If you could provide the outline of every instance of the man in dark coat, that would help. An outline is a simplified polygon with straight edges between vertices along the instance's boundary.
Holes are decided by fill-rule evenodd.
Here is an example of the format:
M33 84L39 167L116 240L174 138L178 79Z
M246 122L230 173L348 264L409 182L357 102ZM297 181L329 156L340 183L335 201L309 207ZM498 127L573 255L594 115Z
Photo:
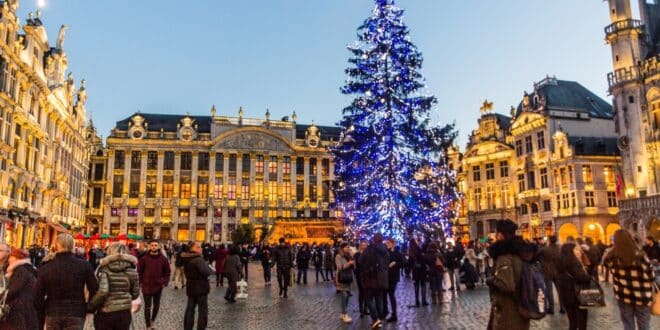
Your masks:
M496 227L496 231L497 242L493 243L488 251L494 262L494 275L487 280L489 288L491 303L491 307L488 330L528 330L530 327L530 320L522 317L518 310L517 300L520 295L522 274L523 261L518 252L525 250L525 243L520 237L514 236L518 226L512 220L498 220Z
M142 290L145 306L144 310L145 322L147 329L150 329L158 314L162 292L163 288L168 285L171 271L169 262L165 256L161 252L159 242L152 239L149 243L149 252L139 258L138 267L139 280Z
M98 289L98 285L91 266L86 260L73 256L74 240L71 235L62 233L57 236L56 245L56 252L53 257L49 256L39 268L37 280L34 289L34 303L40 318L40 328L43 328L44 322L47 329L83 329L86 314L87 304L85 297L85 287L89 293L89 297L93 297Z
M241 249L240 253L239 254L240 260L243 267L244 268L245 280L248 281L248 267L249 259L251 255L250 254L249 248L247 244L244 244Z
M399 250L399 248L393 238L388 238L385 242L385 244L389 253L388 276L388 283L387 294L383 296L383 319L388 313L388 309L387 298L389 297L391 308L391 314L387 321L388 322L394 322L398 321L397 314L397 305L395 293L397 285L400 280L400 271L406 262L404 256Z
M311 252L309 251L309 247L306 242L298 252L296 256L297 274L297 279L296 283L299 284L304 283L302 284L307 284L307 272L309 267L309 263L311 258Z
M30 261L28 252L22 249L12 249L9 259L9 264L6 275L8 283L5 289L7 290L6 303L9 307L10 312L4 320L0 322L0 329L27 329L25 330L39 329L39 323L37 314L34 303L33 291L36 279L36 272Z
M380 327L382 322L381 318L383 314L383 297L388 287L388 270L389 258L387 250L383 242L383 235L377 232L373 237L371 243L360 257L361 278L363 287L365 292L365 301L369 309L372 320L372 328Z
M182 253L182 257L184 266L184 271L187 281L186 290L186 294L188 298L184 318L184 330L193 330L195 311L196 307L199 307L199 312L197 324L197 330L205 330L208 322L208 295L210 291L210 286L208 277L212 275L213 271L205 261L202 255L202 249L199 243L195 242L191 242L189 248L190 253Z
M289 284L291 280L291 269L293 265L293 254L290 247L285 244L285 240L283 237L279 239L279 244L273 253L273 265L277 265L277 276L278 284L280 289L279 296L287 299L287 289Z
M451 286L448 290L453 291L455 287L457 291L460 291L460 282L456 280L457 271L461 266L461 260L463 256L461 255L461 251L458 247L454 247L454 245L450 242L447 243L446 258L447 263L446 266L450 280Z
M557 243L557 238L554 234L548 237L549 244L541 249L539 253L541 260L542 267L544 275L546 290L545 294L546 300L546 313L550 314L554 314L554 296L553 285L557 275L557 264L560 258L560 249Z

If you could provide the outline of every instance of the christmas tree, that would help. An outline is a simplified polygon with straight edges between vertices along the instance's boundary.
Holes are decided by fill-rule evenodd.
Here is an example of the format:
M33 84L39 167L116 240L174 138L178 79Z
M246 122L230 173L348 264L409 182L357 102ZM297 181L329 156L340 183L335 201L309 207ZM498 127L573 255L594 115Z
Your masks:
M335 156L337 183L334 190L336 202L347 218L349 233L353 237L366 236L377 232L401 240L413 234L419 233L427 235L439 231L444 234L450 234L449 220L453 215L450 205L458 196L453 172L448 169L444 154L456 136L453 125L437 126L431 124L430 112L437 102L435 97L424 93L425 87L421 73L422 55L410 40L408 29L402 20L403 10L395 6L394 0L376 0L376 5L371 16L358 29L358 40L347 47L352 54L349 60L350 66L346 71L348 78L340 92L354 97L352 103L343 110L344 117L339 123L344 129L339 144L331 149Z

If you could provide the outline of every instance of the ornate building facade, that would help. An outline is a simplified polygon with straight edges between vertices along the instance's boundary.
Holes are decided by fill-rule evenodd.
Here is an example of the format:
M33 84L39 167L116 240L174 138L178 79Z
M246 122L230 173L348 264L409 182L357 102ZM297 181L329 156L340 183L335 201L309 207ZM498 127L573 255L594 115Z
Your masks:
M525 93L518 107L512 108L510 117L490 112L493 103L484 102L478 128L473 131L465 151L460 157L454 157L454 166L458 171L465 200L467 221L471 228L470 237L479 238L494 233L496 220L512 219L518 222L521 235L528 238L541 237L556 233L562 238L569 236L590 236L597 240L609 241L610 234L618 228L615 168L619 160L612 109L609 104L576 82L559 80L553 77L547 77L535 84L532 94Z
M100 232L112 234L126 233L164 240L225 242L231 239L230 233L241 223L253 223L259 231L269 229L275 219L332 219L335 215L330 206L333 201L331 190L334 168L327 146L339 138L340 128L298 124L295 113L280 120L271 120L268 111L263 119L245 118L241 108L237 117L219 116L213 106L210 116L172 115L138 113L118 122L108 138L104 149L98 148L93 160L90 223L99 225Z
M22 247L35 243L49 245L54 234L84 224L86 180L88 172L89 156L85 126L86 116L85 104L87 98L83 79L80 89L76 87L71 73L67 74L68 59L63 47L66 27L62 25L55 45L50 45L39 13L30 14L25 24L20 24L16 13L18 1L0 1L0 234L3 241L13 246Z
M612 49L613 71L607 75L610 93L613 99L617 132L619 137L618 143L622 156L623 179L620 184L622 193L620 220L622 225L637 232L642 236L650 234L660 239L660 89L658 85L660 79L660 5L656 0L638 1L640 19L633 18L630 0L609 0L608 5L611 24L605 27L605 39Z

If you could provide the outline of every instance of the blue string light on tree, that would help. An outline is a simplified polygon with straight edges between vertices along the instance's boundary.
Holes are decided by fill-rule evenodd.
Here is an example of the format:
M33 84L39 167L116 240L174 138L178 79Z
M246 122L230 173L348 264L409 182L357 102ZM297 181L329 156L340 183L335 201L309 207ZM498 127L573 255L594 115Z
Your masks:
M445 152L456 136L453 125L435 126L431 124L430 111L437 102L436 98L423 92L425 87L421 73L422 56L408 36L408 29L402 20L403 10L395 6L394 0L377 0L372 14L358 29L358 40L347 47L352 54L349 60L350 66L346 71L348 78L341 90L343 94L355 96L352 103L343 110L344 117L339 124L345 128L338 145L331 149L335 156L335 170L338 183L334 189L337 204L346 216L349 235L355 238L368 236L378 232L401 241L413 234L440 236L451 236L450 220L454 215L452 206L458 197L454 173L446 167Z

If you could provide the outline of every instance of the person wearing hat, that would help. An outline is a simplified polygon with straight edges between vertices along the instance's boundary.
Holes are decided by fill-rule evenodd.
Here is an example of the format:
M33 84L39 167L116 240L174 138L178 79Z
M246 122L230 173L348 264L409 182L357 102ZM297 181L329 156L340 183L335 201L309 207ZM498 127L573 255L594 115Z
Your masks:
M36 272L30 261L29 254L25 249L13 249L9 254L7 271L6 275L8 280L6 303L9 307L9 313L4 321L0 323L0 329L38 329L38 319L36 310L34 304L34 300L32 292L36 279Z

